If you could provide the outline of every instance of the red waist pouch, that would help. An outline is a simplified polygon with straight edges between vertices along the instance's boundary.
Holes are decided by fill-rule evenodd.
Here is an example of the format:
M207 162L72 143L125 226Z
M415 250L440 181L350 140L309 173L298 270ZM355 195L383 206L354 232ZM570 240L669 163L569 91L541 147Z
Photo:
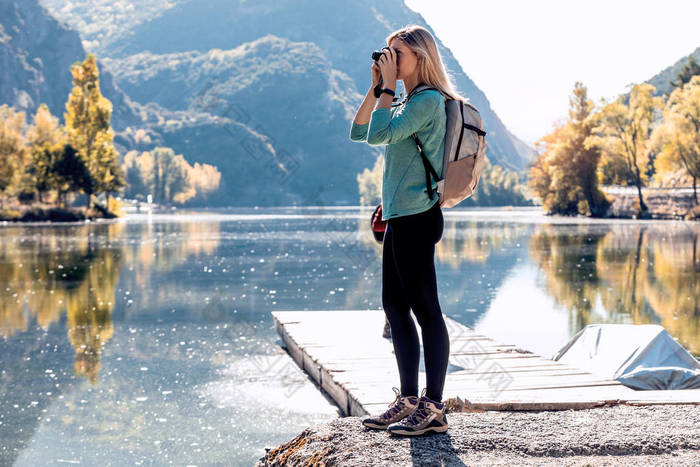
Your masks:
M383 239L386 228L387 221L382 220L382 207L381 202L375 209L371 217L371 228L374 236L377 241L381 243L383 242Z

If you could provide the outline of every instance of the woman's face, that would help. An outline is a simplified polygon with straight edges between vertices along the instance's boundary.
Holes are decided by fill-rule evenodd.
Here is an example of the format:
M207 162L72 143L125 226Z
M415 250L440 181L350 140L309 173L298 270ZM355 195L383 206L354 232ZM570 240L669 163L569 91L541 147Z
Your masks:
M417 55L408 48L401 40L395 38L390 41L389 46L394 49L397 55L397 80L402 80L413 75L413 74L417 73L417 67L418 59Z

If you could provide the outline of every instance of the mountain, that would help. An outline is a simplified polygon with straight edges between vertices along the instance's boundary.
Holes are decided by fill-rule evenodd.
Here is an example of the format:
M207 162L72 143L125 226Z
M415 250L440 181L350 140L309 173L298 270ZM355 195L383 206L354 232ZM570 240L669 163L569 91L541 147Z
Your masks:
M68 97L72 88L71 63L84 60L86 54L78 33L56 19L35 0L24 0L20 1L0 0L0 104L8 104L26 112L28 120L41 103L46 103L53 114L62 117ZM105 71L101 76L101 88L104 95L113 102L114 110L114 119L122 125L134 124L140 120L129 100L113 83L112 75Z
M324 204L358 204L356 175L372 165L383 149L352 143L347 137L352 118L370 82L370 52L381 47L388 33L408 23L422 24L434 33L421 16L406 7L402 0L349 0L330 2L319 0L262 0L258 1L192 0L42 0L53 13L79 30L89 51L96 52L121 89L129 95L142 120L140 125L149 135L147 142L135 136L137 125L114 125L119 132L116 140L123 149L145 149L156 144L168 145L191 161L215 164L223 172L220 203L230 205L304 203L321 190ZM459 90L480 109L489 133L489 158L498 165L521 172L529 161L531 149L512 135L491 108L485 94L475 85L437 37L441 55Z
M123 59L105 59L105 63L114 70L121 87L135 100L144 104L149 102L174 111L209 113L219 124L176 124L172 130L167 125L157 124L152 128L163 137L160 144L175 148L193 162L205 162L216 165L222 173L222 197L230 204L301 204L315 192L322 189L325 202L356 203L357 189L356 174L374 163L380 149L357 144L347 144L348 126L362 97L348 76L332 67L322 51L314 43L290 41L270 34L230 50L211 49L205 52L191 51L160 54L141 52Z
M671 82L676 80L678 74L686 63L688 62L691 56L695 58L700 63L700 47L698 47L689 55L679 60L674 64L666 68L651 78L647 82L655 86L657 90L657 95L670 94L673 89Z

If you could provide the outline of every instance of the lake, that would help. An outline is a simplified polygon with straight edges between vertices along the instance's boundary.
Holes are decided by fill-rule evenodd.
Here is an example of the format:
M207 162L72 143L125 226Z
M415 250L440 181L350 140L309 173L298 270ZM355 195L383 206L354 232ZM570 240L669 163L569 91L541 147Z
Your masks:
M143 465L220 463L250 465L269 448L289 439L308 426L338 417L338 411L282 350L269 311L298 310L381 309L381 246L373 240L367 223L371 209L318 207L314 208L253 208L165 214L133 214L121 220L73 225L3 225L0 234L0 465L129 464ZM593 323L659 323L695 356L700 355L700 222L571 219L545 216L535 208L507 210L444 209L445 231L436 249L436 264L442 312L490 337L550 357L584 326Z

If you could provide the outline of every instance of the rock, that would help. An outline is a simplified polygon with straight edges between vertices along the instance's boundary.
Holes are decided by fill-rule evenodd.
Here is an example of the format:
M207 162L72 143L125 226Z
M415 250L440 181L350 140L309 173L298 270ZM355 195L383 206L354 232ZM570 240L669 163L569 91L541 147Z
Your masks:
M644 201L648 208L647 212L640 213L638 197L637 193L608 193L607 195L613 201L607 212L605 217L620 218L647 219L675 219L679 220L687 217L692 212L694 205L692 193L675 193L669 190L643 189Z
M514 411L449 412L448 417L450 428L446 434L434 434L418 437L395 437L384 431L367 429L362 426L359 417L340 418L305 430L291 440L267 452L255 465L494 465L537 465L601 463L621 465L655 464L696 465L700 448L700 424L697 405L660 405L639 407L619 405L613 407L579 410L526 412Z

